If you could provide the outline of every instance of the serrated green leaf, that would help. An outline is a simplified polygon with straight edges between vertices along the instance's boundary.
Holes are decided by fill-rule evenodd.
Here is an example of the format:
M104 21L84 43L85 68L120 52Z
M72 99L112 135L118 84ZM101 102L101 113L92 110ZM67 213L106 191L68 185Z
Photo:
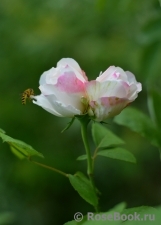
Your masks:
M115 148L110 150L103 150L98 152L97 155L98 155L114 159L117 159L129 162L136 163L136 160L132 153L122 148L118 147L119 148Z
M0 128L0 133L5 133L5 131L4 130Z
M87 155L82 155L78 157L77 160L86 160L87 159Z
M25 144L27 143L24 143L25 145L11 143L10 145L11 145L16 149L23 154L28 157L33 156L38 156L42 158L44 158L44 156L40 153L38 152L30 146L28 145Z
M160 131L156 128L152 120L146 115L140 111L134 108L130 107L129 107L125 109L119 115L114 118L114 122L118 123L117 124L125 126L134 131L138 133L142 136L148 139L151 143L152 144L157 147L161 147L161 135Z
M34 156L38 156L43 158L43 155L37 151L31 146L27 144L22 141L12 138L5 134L4 133L0 133L0 137L2 138L3 142L6 142L12 147L18 151L23 155L27 157Z
M97 206L98 202L98 199L95 193L95 191L92 186L90 182L85 175L80 172L78 172L74 175L69 174L68 176L70 181L70 182L73 187L79 194L82 198L90 204L94 206Z
M99 148L108 147L112 146L116 146L124 144L124 141L118 137L109 130L103 126L97 123L93 123L92 128L92 133L93 139L98 149Z
M10 148L13 154L15 155L20 159L24 159L25 158L24 154L23 154L15 148L12 146L10 146Z

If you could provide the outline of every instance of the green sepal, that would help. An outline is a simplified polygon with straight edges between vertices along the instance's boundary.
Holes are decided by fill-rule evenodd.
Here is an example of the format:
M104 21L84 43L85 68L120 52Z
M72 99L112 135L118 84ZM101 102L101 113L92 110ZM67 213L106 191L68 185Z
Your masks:
M67 126L60 132L62 133L70 128L73 123L75 119L75 117L73 117L71 121L68 123L67 122Z

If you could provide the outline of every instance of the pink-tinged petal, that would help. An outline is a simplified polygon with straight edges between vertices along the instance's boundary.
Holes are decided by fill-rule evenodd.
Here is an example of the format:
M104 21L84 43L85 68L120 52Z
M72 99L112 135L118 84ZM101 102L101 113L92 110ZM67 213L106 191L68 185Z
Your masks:
M64 67L68 66L73 68L81 73L81 69L79 65L74 59L70 58L63 58L57 63L57 67L61 66Z
M54 100L55 101L62 102L62 104L66 105L68 105L66 104L71 105L75 108L82 111L81 112L85 111L84 110L84 106L81 100L82 97L84 93L74 93L76 94L71 93L61 92L56 86L52 85L42 85L44 86L40 86L39 89L40 89L42 94L47 97L51 95ZM54 97L55 95L55 99Z
M117 115L125 107L131 102L135 100L142 88L141 84L136 81L135 77L132 73L128 71L126 72L119 67L111 66L102 74L95 80L89 82L84 72L76 61L70 58L66 58L59 61L56 68L53 68L43 73L40 79L40 89L42 94L41 97L33 97L38 101L34 103L39 105L48 111L58 116L71 117L75 115L79 115L85 113L85 110L88 110L88 114L93 117L98 121L101 121L109 117Z
M84 71L80 68L77 62L73 59L67 58L68 59L63 59L59 61L56 68L54 67L47 71L43 73L41 77L39 82L40 84L39 88L42 93L40 99L37 95L35 98L38 102L34 101L35 104L39 105L48 111L58 116L72 116L76 115L83 114L87 106L82 101L82 97L86 99L85 86L86 81L87 83L87 78Z
M129 104L129 100L127 99L116 99L115 97L113 98L109 98L108 102L106 99L107 102L104 101L106 100L101 99L101 105L104 105L105 111L104 119L108 118L113 117L116 115L117 115ZM109 104L109 108L108 106Z
M103 82L109 80L120 80L125 81L127 80L127 76L125 72L122 68L113 66L110 66L107 70L98 77L97 78L96 80L100 82Z
M102 106L109 107L109 106L113 106L117 105L121 103L121 104L125 102L126 101L128 100L126 99L114 97L102 97L100 100Z
M79 65L74 59L70 58L64 58L60 60L57 64L58 68L61 67L59 68L63 68L67 70L67 69L73 71L79 80L83 82L85 82L89 79L86 76L85 72L81 69Z
M126 72L122 69L119 67L111 66L102 74L94 81L89 82L85 85L86 87L86 92L89 103L88 114L93 117L94 117L96 121L103 121L103 120L116 115L120 113L129 103L135 100L142 88L141 84L136 81L135 77L132 73L128 71Z
M124 107L125 108L128 105L129 101L128 99L124 99L113 97L107 98L109 97L104 97L99 99L98 98L97 102L90 102L91 109L90 107L89 111L90 109L90 114L92 114L91 111L93 111L93 113L95 116L95 120L98 121L102 121L106 119L114 116L120 113Z
M113 72L114 74L116 70L116 67L114 66L110 66L107 70L99 75L100 76L96 78L97 81L102 82L108 79L112 76Z
M59 77L57 82L56 86L60 91L68 93L73 93L84 92L84 83L76 77L74 73L72 72L65 72L64 74Z
M116 67L116 71L115 74L117 74L117 79L120 80L125 81L126 83L127 79L127 75L125 71L121 68L120 67Z
M123 85L125 89L129 89L130 85L126 82L123 81L122 84Z

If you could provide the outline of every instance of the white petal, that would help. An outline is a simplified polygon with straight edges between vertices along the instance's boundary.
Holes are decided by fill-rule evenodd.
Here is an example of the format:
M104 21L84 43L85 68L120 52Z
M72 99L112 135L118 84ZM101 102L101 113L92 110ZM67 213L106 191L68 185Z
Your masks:
M72 94L64 92L59 91L59 90L56 86L52 85L42 85L44 86L40 86L39 88L41 91L43 95L47 96L52 95L56 96L56 100L60 102L62 102L62 104L66 105L68 105L66 104L71 105L75 108L82 111L83 113L84 109L84 106L81 101L81 97L85 95L84 94L83 92L81 93L72 93Z
M47 71L43 73L40 78L39 83L41 85L46 84L46 79Z
M36 99L36 101L33 100L33 103L38 105L40 106L47 111L55 115L56 116L60 117L64 116L62 115L56 111L55 110L52 105L44 95L37 95L39 96L34 96L34 99Z
M101 83L97 81L91 81L86 84L86 89L88 97L89 95L90 100L95 100L95 102L98 98L105 97L113 97L113 96L121 98L126 98L128 91L125 86L123 82L121 81L106 81L102 83Z
M129 71L126 71L126 72L128 79L129 84L136 83L137 83L136 79L134 75L134 74Z
M142 84L138 82L137 83L137 92L140 92L142 89Z
M81 113L81 111L70 105L66 105L59 101L57 99L55 95L43 96L45 95L41 95L37 96L33 96L35 97L33 98L37 100L32 102L38 105L45 109L47 111L57 116L62 117L73 117L75 115L80 115Z
M55 76L56 72L56 70L53 66L50 70L44 72L41 76L39 82L40 85L47 84L45 83L50 84L55 84L57 81L57 76Z
M53 107L55 111L62 115L64 117L73 117L75 115L79 115L81 114L80 110L77 109L71 105L67 105L62 103L62 102L56 100L56 102L54 99L52 95L48 95L50 96L46 96L46 97Z
M138 97L138 93L142 90L142 85L139 83L135 83L137 84L132 84L130 87L129 91L128 98L130 101L133 101Z

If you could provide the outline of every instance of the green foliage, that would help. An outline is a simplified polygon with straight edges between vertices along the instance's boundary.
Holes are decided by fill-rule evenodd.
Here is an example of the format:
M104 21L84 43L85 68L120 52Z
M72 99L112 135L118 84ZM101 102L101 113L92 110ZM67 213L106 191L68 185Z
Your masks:
M120 147L109 150L103 150L98 152L97 155L103 156L114 159L117 159L129 162L136 163L136 160L132 153L131 153L128 151L122 148L118 148Z
M79 194L82 198L90 204L94 206L97 206L98 202L98 199L95 193L95 191L92 186L90 182L84 174L80 172L78 172L74 175L69 174L68 176L70 181L70 182L73 187Z
M114 159L117 159L129 162L136 163L136 160L132 153L121 147L117 147L124 144L124 141L109 130L102 125L97 123L93 123L92 126L92 134L95 145L96 145L96 149L94 154L92 158L93 158L93 160L98 156L102 156ZM87 155L82 155L78 157L77 160L85 160L87 159Z
M32 156L38 156L43 158L43 155L35 150L36 149L32 148L33 147L27 144L22 141L15 139L5 134L4 131L2 132L0 132L0 137L2 138L3 142L7 142L9 145L12 152L21 159L26 158L24 157L29 158Z
M155 146L159 148L161 147L161 140L160 138L161 134L159 130L156 127L151 119L146 115L142 112L137 109L130 107L129 107L124 110L119 115L114 118L114 120L117 124L125 126L138 133L142 136L146 138Z
M64 224L65 225L79 225L77 224L84 225L96 225L103 224L101 225L105 224L105 221L91 221L93 220L89 221L87 219L87 215L85 215L84 217L83 215L83 220L79 222L74 221L76 220L70 221ZM100 212L99 211L100 216L105 215L107 217L110 213L112 216L114 212L122 212L125 208L126 204L123 202L115 206L107 212L102 213ZM112 224L116 225L121 223L118 221L111 221L113 222L108 221L108 224ZM99 213L93 213L94 216Z
M79 225L77 224L85 225L100 225L109 224L120 225L123 223L126 225L137 225L141 224L148 225L152 224L157 225L160 223L161 217L161 207L160 207L157 209L151 207L145 206L137 207L133 208L129 208L125 209L125 205L126 204L122 203L107 211L109 212L103 212L105 213L100 212L98 217L98 213L93 213L93 220L89 218L87 217L89 216L84 216L82 221L78 223L75 221L74 220L66 223L63 225ZM116 217L116 220L115 217L115 213L117 213L120 217L120 219ZM127 216L132 215L129 217L129 221ZM134 218L132 221L130 218ZM123 218L127 218L126 220ZM139 215L138 217L136 216Z
M102 124L97 123L93 123L92 126L92 134L94 142L98 149L99 148L108 147L121 145L125 143L124 142L121 138L118 137L109 130L101 125Z
M116 147L125 143L124 142L124 141L118 137L106 128L103 126L97 123L94 123L92 126L92 134L94 141L96 145L96 149L93 158L94 158L99 155L102 156L121 160L135 163L136 161L135 157L129 152L123 148L121 147ZM82 160L85 159L85 156L82 156L78 157L78 160ZM104 149L102 150L100 152L100 149Z

